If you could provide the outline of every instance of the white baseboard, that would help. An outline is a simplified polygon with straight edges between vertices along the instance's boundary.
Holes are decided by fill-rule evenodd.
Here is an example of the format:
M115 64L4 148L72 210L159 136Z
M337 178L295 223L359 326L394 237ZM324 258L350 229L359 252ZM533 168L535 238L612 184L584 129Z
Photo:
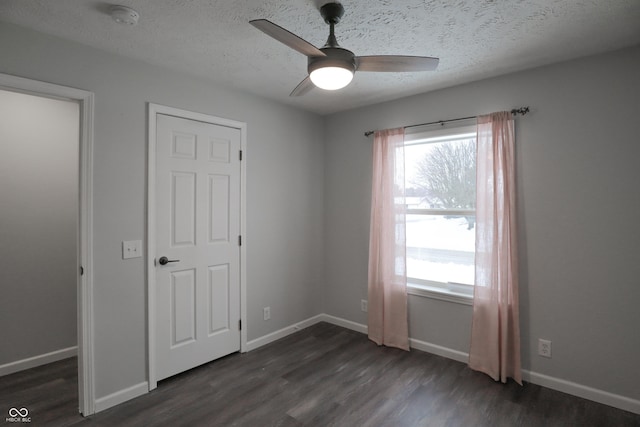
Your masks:
M525 381L562 392L624 410L634 413L640 414L640 400L630 398L620 395L597 389L569 381L525 370L522 370L522 376Z
M463 352L416 339L410 338L410 347L419 350L429 353L437 355L454 360L460 362L464 363L468 363L469 358L468 353Z
M94 408L96 413L102 411L140 396L149 392L149 387L148 382L145 381L122 390L118 391L106 396L96 399Z
M247 351L251 351L270 343L313 325L322 321L324 315L320 314L286 327L253 340L247 342Z
M412 348L441 356L465 363L468 361L468 353L462 352L412 338L409 339L410 347ZM367 325L362 324L326 314L322 315L322 320L332 324L356 331L362 333L367 334L368 329Z
M13 373L32 368L54 362L68 358L77 356L78 350L77 346L67 348L32 357L8 363L0 366L0 376L8 375Z
M326 314L322 314L322 321L346 328L360 333L367 334L368 329L367 325L362 324L334 316Z

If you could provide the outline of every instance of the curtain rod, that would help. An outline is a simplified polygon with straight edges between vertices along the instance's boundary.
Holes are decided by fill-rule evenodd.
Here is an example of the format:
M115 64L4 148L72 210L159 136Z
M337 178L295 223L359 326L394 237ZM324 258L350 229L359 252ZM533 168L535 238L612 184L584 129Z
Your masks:
M458 121L477 118L477 116L471 116L467 117L453 119L436 121L427 123L424 123L406 126L404 127L405 129L414 127L430 125L435 124L439 124L443 125L445 123ZM523 115L527 114L530 110L528 106L523 107L512 109L511 112L512 115ZM367 131L364 133L365 137L368 137L376 131Z

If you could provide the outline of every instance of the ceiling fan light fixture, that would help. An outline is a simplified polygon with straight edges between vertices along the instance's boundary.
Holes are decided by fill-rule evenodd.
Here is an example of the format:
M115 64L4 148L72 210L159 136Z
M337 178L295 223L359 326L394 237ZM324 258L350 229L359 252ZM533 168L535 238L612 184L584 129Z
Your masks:
M346 87L351 81L354 75L352 71L346 68L335 66L328 66L315 69L310 74L310 78L314 85L325 90L337 90Z
M326 56L321 56L309 57L308 64L308 70L309 76L313 84L319 88L327 90L337 90L346 87L351 81L356 70L355 57L351 51L338 47L329 47L320 49Z

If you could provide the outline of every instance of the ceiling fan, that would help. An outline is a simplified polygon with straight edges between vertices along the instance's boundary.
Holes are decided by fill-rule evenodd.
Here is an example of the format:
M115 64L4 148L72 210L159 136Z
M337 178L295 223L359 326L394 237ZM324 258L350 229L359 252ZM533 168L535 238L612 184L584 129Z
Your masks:
M416 56L390 55L356 56L350 51L339 46L334 33L334 26L339 23L344 13L342 4L335 2L322 5L320 12L326 23L330 25L330 33L326 43L323 47L317 48L303 39L283 28L265 19L252 20L249 23L266 34L308 57L308 76L291 92L290 96L300 96L306 94L315 86L328 90L334 90L342 88L348 85L352 79L355 71L378 72L407 72L435 70L439 62L439 58Z

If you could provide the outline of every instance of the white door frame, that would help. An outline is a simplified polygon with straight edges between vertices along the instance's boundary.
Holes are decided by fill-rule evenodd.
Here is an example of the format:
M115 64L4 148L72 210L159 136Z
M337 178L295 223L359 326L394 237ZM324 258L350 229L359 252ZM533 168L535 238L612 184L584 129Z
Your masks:
M77 259L79 269L83 269L83 274L78 274L77 290L78 326L78 367L79 411L85 416L93 414L95 410L94 368L93 317L93 267L92 246L93 214L92 210L93 186L93 150L94 96L92 92L0 73L0 88L42 97L74 101L80 102L79 176L79 203Z
M148 320L147 324L148 374L149 391L157 388L156 361L155 349L156 323L155 303L156 297L155 267L154 262L156 255L155 251L156 237L155 197L156 185L155 179L156 167L156 129L157 115L161 114L223 126L239 129L241 133L240 145L242 152L246 155L246 141L247 127L246 123L161 105L148 103L147 180L147 231L146 250L147 258L146 262L147 290L147 306ZM240 234L242 238L242 244L240 248L240 317L242 321L242 328L240 332L240 352L247 352L247 344L246 307L246 188L246 170L244 159L240 164Z

